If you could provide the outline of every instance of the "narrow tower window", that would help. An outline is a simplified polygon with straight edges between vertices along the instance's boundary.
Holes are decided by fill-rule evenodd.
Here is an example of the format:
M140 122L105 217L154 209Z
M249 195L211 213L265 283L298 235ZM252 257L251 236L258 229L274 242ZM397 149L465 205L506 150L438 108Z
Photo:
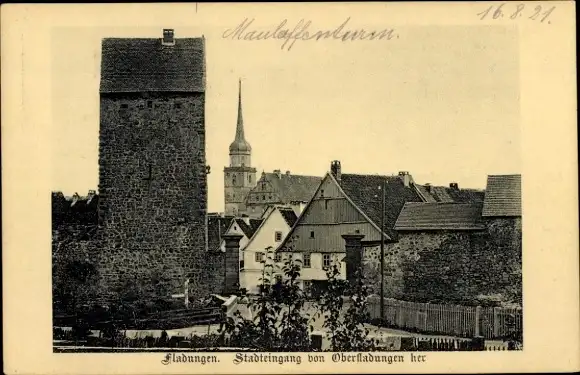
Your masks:
M152 179L152 166L150 163L148 167L148 172L146 177L143 180L147 183L149 188L150 188Z

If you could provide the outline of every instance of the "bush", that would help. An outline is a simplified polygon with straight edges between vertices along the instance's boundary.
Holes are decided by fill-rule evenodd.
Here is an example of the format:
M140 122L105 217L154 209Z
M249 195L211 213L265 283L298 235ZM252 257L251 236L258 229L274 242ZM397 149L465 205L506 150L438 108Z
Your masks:
M311 334L314 328L309 325L309 317L302 311L307 298L298 283L302 262L289 255L283 266L284 278L273 283L274 266L271 262L270 249L266 249L267 254L260 286L261 293L253 304L257 310L254 320L245 319L239 312L232 317L226 318L221 331L224 336L228 336L230 346L273 351L307 351L311 349ZM325 319L324 327L328 330L331 342L331 350L340 351L375 350L374 342L368 338L369 331L363 325L368 321L367 304L368 290L362 277L357 277L357 282L351 285L345 280L339 279L340 272L336 264L327 273L328 279L318 291L318 310L314 314L314 318L324 315ZM343 317L344 295L348 295L350 303Z

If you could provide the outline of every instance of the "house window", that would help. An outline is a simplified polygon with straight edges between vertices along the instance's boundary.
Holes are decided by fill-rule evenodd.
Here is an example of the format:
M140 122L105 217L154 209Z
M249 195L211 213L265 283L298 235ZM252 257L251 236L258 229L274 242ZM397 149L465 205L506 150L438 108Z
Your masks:
M282 232L278 231L276 231L275 234L275 240L276 242L280 242L282 239Z
M241 260L240 263L240 270L243 270L244 268L244 260Z
M248 175L248 182L251 183L252 181L252 176L250 175Z
M303 268L310 268L311 266L311 254L309 253L305 253L303 256Z
M310 234L310 238L315 238L314 233L314 231L311 231Z
M256 252L255 255L255 262L259 263L263 262L264 258L264 253L260 252Z
M265 196L263 194L262 196L262 200L265 200Z
M328 199L326 199L324 200L325 204L325 209L328 209Z
M274 259L275 262L277 263L281 262L282 258L282 254L280 252L276 252Z
M324 197L324 190L322 189L320 193L320 197Z
M236 185L236 177L235 173L232 177L232 181L233 185Z
M326 269L330 267L331 263L331 254L323 254L323 269Z

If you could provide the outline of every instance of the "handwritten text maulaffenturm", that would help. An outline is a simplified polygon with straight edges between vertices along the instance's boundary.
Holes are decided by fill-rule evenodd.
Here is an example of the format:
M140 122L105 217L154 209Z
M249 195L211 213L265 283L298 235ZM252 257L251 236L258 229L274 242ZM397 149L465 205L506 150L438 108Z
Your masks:
M350 17L333 29L310 31L312 21L302 19L292 27L287 26L288 21L285 19L280 22L276 28L259 31L255 29L249 29L255 19L245 19L238 25L234 28L225 30L222 37L227 39L252 41L274 39L283 40L281 48L289 51L298 40L305 41L316 41L330 39L339 40L344 42L348 41L367 40L385 40L398 39L399 36L393 28L387 28L380 30L369 30L359 29L351 30L345 29L350 20Z

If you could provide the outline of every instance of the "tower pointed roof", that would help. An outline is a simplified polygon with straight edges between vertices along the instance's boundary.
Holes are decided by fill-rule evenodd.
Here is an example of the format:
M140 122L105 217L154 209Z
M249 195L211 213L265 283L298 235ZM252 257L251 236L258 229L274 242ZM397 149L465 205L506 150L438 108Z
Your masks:
M247 153L251 152L251 148L250 144L246 141L244 133L244 129L242 111L241 88L241 79L239 82L239 95L237 123L236 130L235 139L230 145L229 149L230 153L235 153L240 152Z

